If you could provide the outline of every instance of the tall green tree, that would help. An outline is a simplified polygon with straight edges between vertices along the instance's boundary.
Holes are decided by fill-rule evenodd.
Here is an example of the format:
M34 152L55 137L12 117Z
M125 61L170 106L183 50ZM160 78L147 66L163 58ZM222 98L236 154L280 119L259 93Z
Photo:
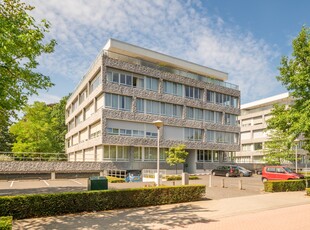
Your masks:
M49 32L50 23L43 19L40 23L36 23L35 19L27 14L35 8L18 0L2 0L0 3L0 122L3 122L7 116L15 115L15 111L21 109L27 102L28 97L34 94L37 94L37 90L42 89L47 89L53 85L49 77L35 71L38 65L37 59L41 54L48 53L52 53L56 44L55 40L46 41L45 37L45 33Z
M33 105L25 106L24 111L24 117L19 121L11 126L10 131L16 137L16 141L13 145L13 152L53 152L53 145L51 140L53 133L51 127L51 112L52 108L48 106L43 102L35 102Z
M0 152L10 152L12 148L12 145L14 141L14 137L9 131L9 127L11 124L8 117L7 117L5 121L1 122L0 123Z
M47 105L43 102L36 102L32 105L25 106L24 111L24 117L18 122L11 126L10 131L16 137L16 141L13 145L12 151L17 152L34 152L57 153L63 153L65 150L65 135L67 131L67 128L65 124L65 107L68 96L61 98L60 103Z
M290 58L286 56L282 57L281 64L279 68L280 74L277 78L286 88L290 92L290 96L294 97L294 102L285 112L286 116L279 115L279 120L283 116L285 120L288 116L292 120L288 121L287 133L288 131L290 135L293 135L296 139L299 135L303 134L306 138L310 138L310 29L304 26L303 26L299 34L293 41L293 52Z
M185 163L186 158L188 154L189 153L185 151L186 146L184 145L177 145L179 146L174 146L170 148L169 149L166 153L168 157L166 158L166 162L171 166L176 166L176 175L177 173L177 165L183 163Z

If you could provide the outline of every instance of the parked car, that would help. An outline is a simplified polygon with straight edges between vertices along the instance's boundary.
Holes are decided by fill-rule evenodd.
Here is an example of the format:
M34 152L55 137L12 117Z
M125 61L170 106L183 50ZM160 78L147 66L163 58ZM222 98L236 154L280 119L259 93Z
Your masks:
M241 166L237 166L239 171L239 176L241 177L245 176L243 177L251 177L252 175L252 171L249 170Z
M289 167L283 166L265 166L262 171L262 181L265 182L269 180L283 180L300 179L304 179L304 176L301 174L296 173L291 169Z
M225 177L239 176L239 171L237 166L233 165L227 165L225 166L218 166L215 170L214 168L211 172L211 174L214 176L227 176Z

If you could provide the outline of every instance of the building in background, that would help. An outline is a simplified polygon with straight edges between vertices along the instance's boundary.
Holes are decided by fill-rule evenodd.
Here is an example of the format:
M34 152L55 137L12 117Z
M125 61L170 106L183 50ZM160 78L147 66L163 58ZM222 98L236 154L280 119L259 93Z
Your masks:
M275 96L259 100L249 103L241 105L241 114L238 118L240 125L241 129L241 133L240 137L241 147L240 152L237 151L235 161L237 163L264 163L264 154L263 150L265 142L268 141L268 136L266 132L267 125L266 121L272 116L270 114L274 104L286 105L290 105L294 100L290 97L289 98L289 93L284 93ZM305 151L301 149L302 140L301 142L300 140L297 149L298 153L303 155ZM304 160L302 157L302 163Z
M183 169L190 173L200 172L208 168L213 168L215 164L233 161L236 152L240 148L239 137L240 129L236 118L240 113L239 99L241 94L237 86L226 82L228 74L223 72L116 40L110 39L68 100L66 108L66 123L68 127L66 151L69 161L94 162L102 162L105 168L130 170L155 169L157 156L157 129L151 122L162 119L164 126L160 131L160 152L161 169L170 167L165 163L166 156L165 152L170 147L184 143L189 154Z

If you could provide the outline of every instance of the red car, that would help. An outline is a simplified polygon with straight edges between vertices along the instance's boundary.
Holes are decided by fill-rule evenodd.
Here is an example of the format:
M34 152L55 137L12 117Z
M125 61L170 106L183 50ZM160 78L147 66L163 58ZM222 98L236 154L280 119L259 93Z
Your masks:
M262 181L265 182L269 180L283 180L300 179L304 179L304 176L301 174L296 173L291 169L285 166L265 166L262 170Z

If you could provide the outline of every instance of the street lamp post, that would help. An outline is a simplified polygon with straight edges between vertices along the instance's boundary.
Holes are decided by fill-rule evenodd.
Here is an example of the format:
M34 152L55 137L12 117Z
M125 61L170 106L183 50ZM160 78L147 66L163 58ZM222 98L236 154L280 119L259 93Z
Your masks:
M297 164L298 156L297 145L296 143L295 156L295 170L297 174L298 172L298 168Z
M160 164L159 165L160 161L159 162L160 158L160 150L159 146L160 138L160 129L163 125L163 121L159 120L154 121L153 123L157 128L157 172L155 176L155 182L158 187L160 184L160 172L159 168Z

